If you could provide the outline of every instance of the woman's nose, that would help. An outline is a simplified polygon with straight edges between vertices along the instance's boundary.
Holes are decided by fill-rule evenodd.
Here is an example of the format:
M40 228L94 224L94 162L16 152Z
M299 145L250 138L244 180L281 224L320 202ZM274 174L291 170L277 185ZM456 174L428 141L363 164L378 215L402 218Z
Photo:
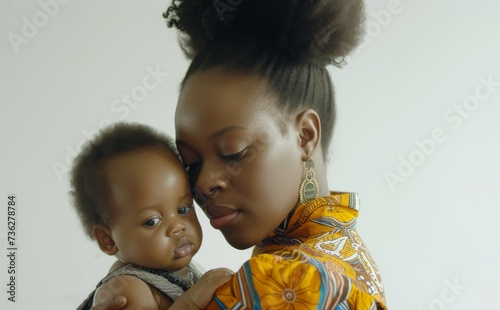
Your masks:
M203 168L200 174L195 185L195 192L200 193L208 198L214 198L222 191L229 187L230 174L224 171L215 172L213 171L203 171Z

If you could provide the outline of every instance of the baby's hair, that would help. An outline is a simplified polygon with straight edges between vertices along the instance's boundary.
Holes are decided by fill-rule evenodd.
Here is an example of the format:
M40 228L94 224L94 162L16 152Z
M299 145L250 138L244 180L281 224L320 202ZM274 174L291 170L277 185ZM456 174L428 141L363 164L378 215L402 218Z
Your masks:
M103 169L103 162L120 154L148 147L160 146L173 153L178 158L178 153L172 138L160 133L151 127L141 124L120 122L107 127L99 132L96 137L86 143L83 147L79 155L75 158L71 172L71 189L70 194L75 208L85 232L87 236L93 239L92 228L94 224L105 224L105 220L102 216L107 213L106 202L107 186Z
M173 0L171 5L164 14L169 27L175 27L181 32L179 38L181 46L187 57L193 60L182 83L182 87L191 74L219 66L229 72L244 72L261 76L267 83L271 91L278 95L278 107L285 111L293 112L309 108L315 110L320 116L322 124L322 148L325 156L332 137L335 118L335 110L334 89L326 66L332 64L341 67L345 58L358 44L363 33L364 5L363 0L254 0L224 1L202 0Z

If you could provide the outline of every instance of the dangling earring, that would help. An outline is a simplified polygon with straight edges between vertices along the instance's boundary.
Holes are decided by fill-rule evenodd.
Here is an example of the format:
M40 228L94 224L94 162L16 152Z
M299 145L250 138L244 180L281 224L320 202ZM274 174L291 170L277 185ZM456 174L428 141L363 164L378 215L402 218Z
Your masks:
M318 197L319 190L317 182L315 178L315 173L313 169L314 167L314 163L310 155L309 151L307 151L307 158L305 164L304 179L300 186L300 200L301 204L307 203Z

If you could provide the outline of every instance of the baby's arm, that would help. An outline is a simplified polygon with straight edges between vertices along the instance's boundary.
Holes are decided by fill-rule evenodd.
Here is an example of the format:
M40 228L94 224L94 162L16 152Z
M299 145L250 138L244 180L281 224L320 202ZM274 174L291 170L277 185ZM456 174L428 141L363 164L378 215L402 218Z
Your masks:
M161 293L155 293L153 290L147 283L136 277L128 275L120 275L106 282L98 291L96 295L94 304L99 305L109 305L119 297L126 297L126 306L117 309L134 309L155 310L160 309L159 307L160 303L163 309L167 309L173 303L170 299L163 297ZM104 308L107 309L115 309L113 308Z
M231 279L233 272L225 268L221 268L208 271L187 291L172 304L170 308L164 303L167 308L171 310L180 310L193 309L197 310L206 308L211 300L217 288ZM139 306L139 309L159 309L156 302L156 308L147 308L139 302L143 299L149 298L147 300L155 302L153 293L146 283L136 278L135 279L143 283L144 286L137 284L140 288L136 289L130 285L123 285L116 281L107 296L98 297L103 292L104 286L99 290L92 310L109 310L132 309ZM105 285L118 278L125 277L129 277L134 278L130 276L120 276L109 281ZM130 279L130 282L135 282L134 279Z

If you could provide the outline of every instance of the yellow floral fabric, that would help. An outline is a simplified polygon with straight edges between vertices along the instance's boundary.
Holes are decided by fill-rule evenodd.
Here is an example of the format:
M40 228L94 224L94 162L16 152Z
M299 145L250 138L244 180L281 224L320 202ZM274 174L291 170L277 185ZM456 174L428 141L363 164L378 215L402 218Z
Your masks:
M333 309L337 310L362 309L386 309L383 285L377 268L370 254L355 229L358 213L358 201L356 193L332 193L331 196L318 198L309 203L298 206L279 227L259 245L255 248L253 257L242 266L229 282L219 288L207 309Z

